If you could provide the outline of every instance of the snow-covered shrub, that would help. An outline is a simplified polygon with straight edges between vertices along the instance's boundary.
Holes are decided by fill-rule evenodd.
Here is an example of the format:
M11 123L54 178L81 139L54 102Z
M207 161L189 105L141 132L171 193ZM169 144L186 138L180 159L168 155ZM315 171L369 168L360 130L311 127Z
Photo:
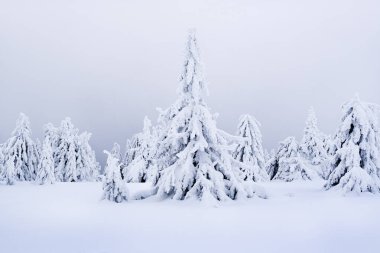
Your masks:
M267 181L269 177L265 169L265 162L264 151L262 145L262 136L259 128L260 124L256 119L249 115L242 115L239 122L238 127L237 135L244 138L244 142L237 145L233 153L233 157L238 161L242 163L242 165L240 168L240 178L246 181L248 180L259 181Z
M256 190L253 182L249 184L245 183L238 177L240 163L233 158L231 154L232 146L237 139L242 139L227 134L216 127L215 116L211 114L209 109L204 100L204 96L208 91L202 75L202 68L195 34L191 32L188 39L184 68L180 81L179 98L169 109L162 111L159 120L161 126L158 143L157 157L160 170L159 175L154 185L158 196L162 198L170 198L180 200L188 199L211 200L223 200L244 198L254 196Z
M119 159L111 153L107 151L104 151L105 154L107 154L107 163L105 169L105 176L103 180L103 194L102 198L118 203L124 202L129 200L129 194L126 185L121 176L121 164Z
M275 156L271 160L268 165L269 167L269 175L272 180L279 180L288 182L296 180L311 180L317 177L317 174L306 166L302 158L299 153L299 147L297 142L294 137L287 137L284 141L280 143L280 146Z
M306 122L306 126L304 130L304 134L300 146L300 150L302 155L310 164L319 169L317 171L320 176L327 179L328 173L326 164L329 160L326 149L324 145L323 134L319 130L317 126L317 119L314 112L313 108L310 108L308 117Z
M28 118L25 114L21 113L17 121L16 127L11 136L3 146L3 150L5 157L5 167L10 166L11 163L8 161L13 161L13 166L15 171L16 179L22 181L32 181L36 178L36 173L39 161L38 152L35 142L31 139L31 132L30 123ZM6 171L9 169L5 169Z
M357 96L356 98L344 104L342 109L343 113L341 124L337 132L335 142L337 146L337 150L332 162L332 171L328 178L325 188L327 189L336 188L341 189L345 192L365 192L378 193L380 189L379 171L380 165L380 135L379 123L374 112L368 104L361 102Z
M46 136L44 140L44 142L42 148L40 161L37 172L36 181L39 184L51 184L55 182L54 167L54 163L53 152L51 144L50 136Z

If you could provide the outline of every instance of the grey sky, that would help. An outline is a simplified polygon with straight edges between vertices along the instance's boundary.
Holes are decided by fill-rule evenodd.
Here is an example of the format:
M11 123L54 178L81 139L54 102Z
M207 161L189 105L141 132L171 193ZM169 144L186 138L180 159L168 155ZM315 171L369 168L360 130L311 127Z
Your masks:
M10 135L20 111L30 116L34 137L42 137L42 125L48 122L57 124L66 116L70 116L77 127L93 133L92 143L97 152L98 160L105 161L101 149L110 148L114 140L124 146L126 138L141 130L144 114L155 120L157 116L156 107L166 108L175 100L178 81L182 63L187 30L192 27L196 28L210 91L208 102L213 111L219 113L218 126L230 132L234 132L240 113L251 113L262 123L264 145L269 148L276 147L278 142L289 135L301 136L308 108L313 105L317 114L321 131L333 133L339 121L341 104L358 92L363 100L380 103L380 1L372 0L328 0L295 1L285 0L155 1L101 1L97 0L75 1L34 1L0 0L0 141L4 142Z

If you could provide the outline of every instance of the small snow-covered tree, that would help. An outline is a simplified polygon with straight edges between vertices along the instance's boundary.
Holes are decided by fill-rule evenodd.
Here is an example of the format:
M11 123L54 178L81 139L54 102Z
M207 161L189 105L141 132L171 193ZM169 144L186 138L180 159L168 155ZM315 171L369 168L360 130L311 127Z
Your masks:
M54 163L53 152L51 144L50 136L46 136L43 143L41 154L40 162L38 168L36 180L37 183L42 184L51 184L55 182L54 169Z
M303 157L312 165L319 168L317 170L318 174L325 178L328 176L327 167L326 169L326 164L328 160L328 156L326 151L322 137L323 137L322 133L319 130L317 126L317 119L314 112L313 108L310 108L308 117L306 122L306 126L304 130L304 134L300 146L300 150Z
M111 152L111 154L115 157L119 159L120 162L121 160L121 149L119 144L115 142L113 145Z
M3 180L5 181L7 185L13 185L15 182L16 178L15 161L14 163L15 157L10 157L6 160L5 164Z
M126 178L127 182L142 182L153 181L157 176L157 167L155 162L156 146L156 140L154 135L152 132L152 128L151 121L145 116L144 123L143 132L139 134L138 138L139 140L139 150L134 152L134 160L130 161L128 167L126 168L127 172Z
M233 157L237 160L242 163L240 167L240 178L246 181L248 180L259 181L267 181L269 177L265 169L265 162L264 151L262 145L262 136L259 127L260 123L250 115L242 115L239 122L237 135L241 137L245 140L242 144L238 144L233 153Z
M376 116L370 106L367 103L361 102L358 97L344 104L342 109L343 113L341 124L337 132L335 142L337 146L337 150L332 161L332 171L329 176L325 188L328 189L335 188L343 190L345 192L365 192L378 193L380 190L379 170L380 166L380 150L379 123Z
M136 134L129 140L127 140L126 146L126 150L124 158L124 163L127 167L134 159L135 161L136 157L140 155L139 153L141 150L141 145L142 141L141 138L141 134Z
M105 154L107 154L107 163L105 169L105 177L103 183L103 198L114 202L119 203L129 200L129 194L125 183L122 179L121 174L121 164L118 158L108 151L104 151Z
M56 137L56 147L54 151L55 169L55 176L57 181L69 182L82 181L88 181L97 180L100 168L99 164L96 162L95 153L89 144L89 140L92 134L86 132L78 134L79 130L74 127L70 118L67 118L62 121ZM54 136L54 134L49 133Z
M37 148L34 142L31 137L31 132L30 123L28 118L25 114L21 113L17 121L16 129L12 133L12 137L8 139L8 140L4 146L5 162L9 160L14 162L15 173L18 180L25 181L30 181L34 180L36 176L36 172L39 160Z
M181 200L192 198L202 200L224 200L250 197L254 195L255 189L248 187L238 176L240 163L231 157L232 142L239 138L230 136L216 127L215 117L210 112L204 100L204 96L207 92L206 84L203 79L202 70L195 33L191 32L188 39L184 68L180 81L179 98L169 109L161 112L160 119L162 127L160 131L159 145L157 155L160 172L155 184L155 193L160 197Z
M99 176L100 166L98 162L96 161L95 152L91 147L89 143L91 137L91 133L85 132L78 136L77 145L78 145L77 150L77 168L79 181L93 181L97 180Z
M269 173L272 180L280 180L288 182L296 180L311 180L317 177L316 172L315 172L307 167L304 163L299 153L299 147L297 142L294 137L288 137L281 143L276 155L269 163L270 168L269 169L270 173Z

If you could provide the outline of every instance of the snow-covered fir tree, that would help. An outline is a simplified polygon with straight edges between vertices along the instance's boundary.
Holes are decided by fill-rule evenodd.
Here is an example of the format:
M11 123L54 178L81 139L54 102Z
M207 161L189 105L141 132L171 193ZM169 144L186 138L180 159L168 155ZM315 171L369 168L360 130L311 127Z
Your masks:
M308 168L304 163L302 158L299 153L299 146L297 142L294 137L287 137L284 141L280 143L280 146L275 156L271 160L268 164L269 168L268 170L271 180L279 180L288 182L296 180L311 180L316 178L317 176L316 172Z
M51 144L50 136L46 136L43 143L41 154L40 162L38 168L37 174L36 181L39 184L51 184L55 182L54 167L54 163L53 152Z
M237 135L244 138L244 143L238 144L233 153L233 157L237 160L242 163L240 170L240 178L246 181L248 180L259 181L267 181L269 177L265 169L265 160L264 151L262 145L262 136L259 127L260 123L250 115L242 115L239 122Z
M105 176L103 180L103 198L114 202L119 203L129 200L129 194L126 185L121 176L121 164L119 159L111 153L107 151L104 151L105 154L107 154L107 163L105 169Z
M255 183L245 184L238 176L240 163L232 157L231 153L233 142L238 138L227 134L216 127L215 117L211 113L204 100L204 96L208 91L202 75L202 69L195 32L191 32L188 38L184 68L180 81L179 97L175 104L168 109L161 112L160 119L162 127L160 131L159 146L157 154L160 168L159 176L155 182L155 193L161 198L170 198L180 200L189 199L212 200L224 200L251 197L255 194L255 189L251 187Z
M96 160L94 152L89 144L89 140L92 135L86 132L79 135L79 130L74 127L70 118L67 118L62 121L56 135L50 132L49 135L55 136L56 140L51 142L57 146L54 151L53 149L55 165L55 176L57 181L69 182L82 181L90 181L98 179L100 167Z
M306 126L304 130L304 134L300 146L300 150L303 157L312 165L316 168L319 175L324 178L328 177L328 172L326 168L328 157L326 150L324 146L323 138L323 134L319 130L317 126L317 119L313 108L310 107L308 117L306 121Z
M50 140L51 143L50 143L53 153L56 149L57 151L59 138L60 133L59 128L55 127L52 123L47 123L43 128L44 134L44 138Z
M124 157L124 163L127 167L133 161L135 160L138 155L139 157L139 153L141 150L141 145L142 141L141 139L141 135L140 133L135 135L129 140L127 140L126 145L126 151Z
M8 157L8 158L5 163L3 179L7 185L13 185L15 182L16 178L17 174L16 176L15 162L15 158L13 155L12 157Z
M100 165L96 160L95 151L91 147L89 143L91 137L91 133L85 132L78 136L78 140L77 145L78 145L77 152L77 165L78 175L79 181L94 181L98 180L100 169Z
M26 181L31 181L35 179L38 165L39 161L38 152L35 142L31 139L31 132L30 123L28 118L25 114L21 113L17 121L16 127L11 136L5 144L3 150L5 157L5 163L9 165L8 159L14 162L13 167L14 167L17 180Z
M119 144L115 142L113 145L112 149L111 150L111 154L115 157L117 157L121 162L121 149Z
M139 134L138 138L139 142L138 146L139 150L135 150L132 161L130 161L128 167L126 168L127 172L126 179L127 182L142 182L153 181L156 179L158 171L155 160L157 141L153 133L151 121L145 116L144 123L143 132Z
M325 188L328 189L335 188L343 190L345 192L365 192L378 193L380 190L379 170L380 166L380 135L379 123L374 112L368 104L360 101L359 96L343 105L342 109L343 113L340 126L337 132L335 141L337 148L332 163L332 171L328 178Z

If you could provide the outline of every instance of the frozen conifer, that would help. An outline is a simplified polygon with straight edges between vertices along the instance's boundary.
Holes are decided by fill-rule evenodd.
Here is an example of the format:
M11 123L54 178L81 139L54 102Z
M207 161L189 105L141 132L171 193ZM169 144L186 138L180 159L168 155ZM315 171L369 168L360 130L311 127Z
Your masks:
M111 152L112 155L117 158L121 161L121 151L120 146L119 144L115 142L113 145Z
M127 182L143 182L152 181L156 179L157 175L157 167L155 161L156 150L156 146L157 140L152 132L152 128L151 121L145 116L144 123L143 132L139 134L138 138L139 140L138 150L134 151L134 156L132 161L130 161L128 167L126 168L127 172L126 178Z
M95 158L95 153L88 142L92 134L85 132L79 135L79 130L74 127L70 118L67 118L62 121L60 127L57 132L56 141L51 142L56 143L56 147L54 151L55 169L55 176L57 181L69 182L82 181L88 181L97 180L100 169L100 167ZM55 136L54 132L48 134Z
M50 136L46 136L42 147L40 163L39 164L37 173L36 182L40 184L51 184L55 182L54 167L54 163L53 152L51 144Z
M17 121L16 129L12 133L12 137L8 139L8 140L4 146L5 162L9 165L8 159L14 162L13 166L15 170L15 174L17 179L23 181L30 181L34 180L36 176L36 172L39 160L37 147L31 137L31 131L30 124L29 120L25 114L21 113Z
M236 148L233 153L233 157L237 160L242 163L240 167L240 178L246 181L248 180L259 181L267 181L269 177L265 169L265 162L264 151L262 145L262 136L259 127L260 123L250 115L244 115L240 117L237 135L245 139L242 144L238 144Z
M270 160L269 165L269 173L272 180L279 180L288 182L296 180L311 180L317 177L316 172L308 168L304 163L299 153L299 147L297 142L294 137L287 137L284 141L280 143L280 146L275 157Z
M14 167L15 161L14 163L15 158L14 157L10 157L10 158L6 160L4 174L4 181L5 181L7 185L12 185L14 184L16 179L16 175L15 166Z
M379 171L380 165L380 150L379 123L374 112L368 104L361 102L358 97L343 105L342 109L343 113L341 124L337 132L335 141L337 148L332 163L332 171L328 178L325 188L328 189L335 188L343 190L345 192L365 192L378 193L380 189Z
M224 200L251 197L255 194L255 189L251 187L255 183L245 184L238 176L240 163L231 156L232 143L238 138L227 134L216 127L215 117L211 113L204 100L204 96L207 92L206 84L203 79L202 68L197 43L194 32L190 32L188 39L183 73L180 80L179 97L176 103L167 110L162 111L160 118L162 127L160 131L159 146L157 154L160 168L159 176L155 184L156 193L160 197L180 200L187 199L214 200Z
M306 126L304 130L304 134L300 146L300 150L303 157L312 165L316 168L320 168L317 171L319 175L325 178L329 175L326 168L326 164L328 161L328 156L326 150L324 146L323 137L322 133L319 130L317 126L317 119L314 112L313 108L310 108L308 117L306 122Z
M100 164L96 161L95 152L91 147L89 143L91 137L91 133L85 132L78 136L77 161L77 166L79 181L94 181L98 180L100 169Z
M122 179L121 174L121 164L119 159L111 153L107 151L104 151L105 154L107 154L107 163L105 169L105 177L103 181L103 198L114 202L119 203L126 201L128 201L129 195L125 183Z

